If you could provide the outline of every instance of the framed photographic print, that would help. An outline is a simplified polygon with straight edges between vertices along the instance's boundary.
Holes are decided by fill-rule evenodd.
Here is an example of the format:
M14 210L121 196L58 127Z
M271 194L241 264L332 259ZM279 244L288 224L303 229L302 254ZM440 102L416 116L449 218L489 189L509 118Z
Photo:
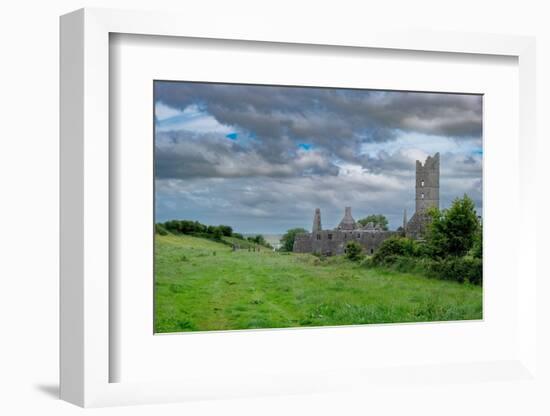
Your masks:
M277 328L482 319L482 95L284 86L232 84L155 80L154 84L155 160L155 332L170 332Z
M228 21L206 26L187 17L164 14L87 9L61 17L61 242L61 398L82 406L97 406L370 389L383 397L390 390L406 391L413 383L428 391L436 384L460 382L477 388L484 383L536 383L536 319L533 217L526 214L534 203L529 177L534 167L534 42L530 38L465 34L346 32L328 35L322 28L303 34L298 27L283 31L271 24L250 27L246 36L234 34ZM510 227L510 218L518 218L518 227Z

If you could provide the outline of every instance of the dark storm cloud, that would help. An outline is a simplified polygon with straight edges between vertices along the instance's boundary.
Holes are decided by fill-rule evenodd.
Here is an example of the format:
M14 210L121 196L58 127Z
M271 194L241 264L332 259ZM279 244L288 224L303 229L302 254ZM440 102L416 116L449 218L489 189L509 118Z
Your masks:
M415 132L434 135L449 136L456 140L463 140L481 134L481 97L472 95L440 94L309 88L192 83L155 82L155 95L157 102L182 111L191 106L196 106L213 117L218 123L250 134L258 139L251 150L264 162L274 166L288 164L296 157L294 151L300 142L306 142L329 158L367 165L360 155L361 145L370 142L386 142L394 140L400 131ZM200 166L200 156L181 173L207 171L212 165ZM334 173L334 167L330 168L331 162L327 160L320 172ZM176 161L173 156L167 156L167 162L171 167ZM274 169L274 175L282 175L281 169ZM210 142L214 147L212 151L219 150L215 143ZM173 174L182 168L170 169Z
M460 138L481 135L481 96L472 95L332 89L219 84L158 82L155 85L156 99L170 106L182 109L189 105L198 103L221 123L247 129L258 135L276 138L286 134L291 136L312 138L326 144L325 139L360 137L364 140L384 141L393 138L392 130L402 130Z
M281 161L271 161L260 154L257 150L258 146L253 143L250 147L244 147L238 143L227 139L224 135L217 135L213 133L203 134L198 134L187 131L176 131L178 132L157 133L155 151L155 159L156 177L160 179L190 178L199 177L219 177L228 178L265 176L274 177L291 177L303 175L334 175L338 174L338 169L323 152L316 151L308 152L297 149L290 153Z
M468 95L273 87L218 84L155 82L155 100L165 106L163 115L157 114L155 148L157 221L175 218L187 218L212 224L227 223L242 232L282 232L291 227L310 227L313 209L322 207L324 225L332 229L340 219L344 206L352 206L356 219L375 212L388 216L392 229L400 225L404 207L412 215L414 211L414 183L415 161L437 152L441 153L441 208L448 207L453 199L466 193L473 198L480 211L482 204L482 156L481 152L482 100L480 96ZM174 117L182 123L166 123Z

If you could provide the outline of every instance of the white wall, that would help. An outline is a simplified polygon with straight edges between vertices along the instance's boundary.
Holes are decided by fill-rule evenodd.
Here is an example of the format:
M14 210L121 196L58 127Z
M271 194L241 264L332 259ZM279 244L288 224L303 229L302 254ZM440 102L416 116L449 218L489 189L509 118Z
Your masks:
M81 412L78 408L56 400L58 368L58 47L58 16L83 6L175 10L194 14L208 25L208 16L217 13L225 15L245 32L247 22L255 21L255 16L269 15L271 19L280 21L282 31L287 24L300 24L306 31L309 24L323 25L329 31L336 31L343 25L428 28L449 30L536 35L538 39L538 67L539 137L548 139L550 130L545 122L550 112L550 13L543 8L547 2L527 0L516 1L494 0L428 1L424 0L382 1L257 1L223 1L115 0L108 1L30 0L8 1L2 3L0 15L0 111L2 124L0 158L1 198L0 207L0 314L2 325L0 348L0 413L5 414L71 414ZM544 414L544 410L531 399L537 392L512 388L502 383L482 393L457 384L454 396L442 390L440 395L425 397L417 390L395 396L390 390L385 397L354 396L344 393L314 397L294 397L193 403L155 407L104 409L95 412L102 414L216 414L279 414L283 413L352 414L366 413L375 405L374 414L405 414L415 410L427 414ZM548 196L546 157L550 149L548 142L540 139L539 185L547 192L540 200L540 213L547 216ZM548 220L541 215L540 234L548 234ZM541 312L548 319L549 306L542 304ZM549 293L549 284L538 291ZM541 334L549 347L548 334Z

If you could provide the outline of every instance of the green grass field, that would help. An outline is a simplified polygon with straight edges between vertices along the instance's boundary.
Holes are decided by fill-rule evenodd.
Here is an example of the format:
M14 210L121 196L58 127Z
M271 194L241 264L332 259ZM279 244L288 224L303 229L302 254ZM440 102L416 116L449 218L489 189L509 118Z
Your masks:
M200 331L361 324L482 319L482 287L426 278L422 276L375 269L367 269L340 256L321 260L313 255L278 253L263 248L260 252L250 252L246 249L233 252L231 247L204 239L187 236L156 236L155 251L155 320L156 332Z

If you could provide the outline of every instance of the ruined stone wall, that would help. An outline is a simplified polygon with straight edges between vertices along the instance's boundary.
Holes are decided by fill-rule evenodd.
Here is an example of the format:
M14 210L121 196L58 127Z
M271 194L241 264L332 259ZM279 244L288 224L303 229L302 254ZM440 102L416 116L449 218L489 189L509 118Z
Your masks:
M305 233L297 236L292 251L300 253L316 253L326 255L335 255L344 254L347 241L355 241L359 243L366 254L374 254L383 241L393 236L405 236L416 240L424 238L430 218L427 212L430 207L439 208L439 192L440 156L438 152L433 156L428 156L425 162L416 161L416 212L408 222L405 210L403 218L403 227L396 231L383 231L367 224L364 228L357 224L351 215L351 207L346 207L344 217L335 230L321 230L320 208L315 209L312 233Z
M359 230L351 231L329 230L324 230L319 232L296 235L293 251L299 253L315 253L329 256L332 255L339 255L344 254L346 245L350 241L356 241L361 245L365 254L372 254L376 251L383 241L390 237L397 235L398 233L394 231L369 231Z
M324 255L330 255L343 254L344 250L344 242L342 232L334 230L326 230L319 232L311 234L312 246L312 252Z
M430 219L429 215L425 212L416 212L406 226L405 232L405 236L412 239L417 240L424 239Z
M293 252L300 253L311 253L312 251L311 238L311 234L309 233L305 233L301 234L296 234L295 239L293 247Z
M382 243L382 242L391 237L399 235L396 231L379 231L375 232L362 233L359 241L363 249L366 254L374 254L379 247Z

